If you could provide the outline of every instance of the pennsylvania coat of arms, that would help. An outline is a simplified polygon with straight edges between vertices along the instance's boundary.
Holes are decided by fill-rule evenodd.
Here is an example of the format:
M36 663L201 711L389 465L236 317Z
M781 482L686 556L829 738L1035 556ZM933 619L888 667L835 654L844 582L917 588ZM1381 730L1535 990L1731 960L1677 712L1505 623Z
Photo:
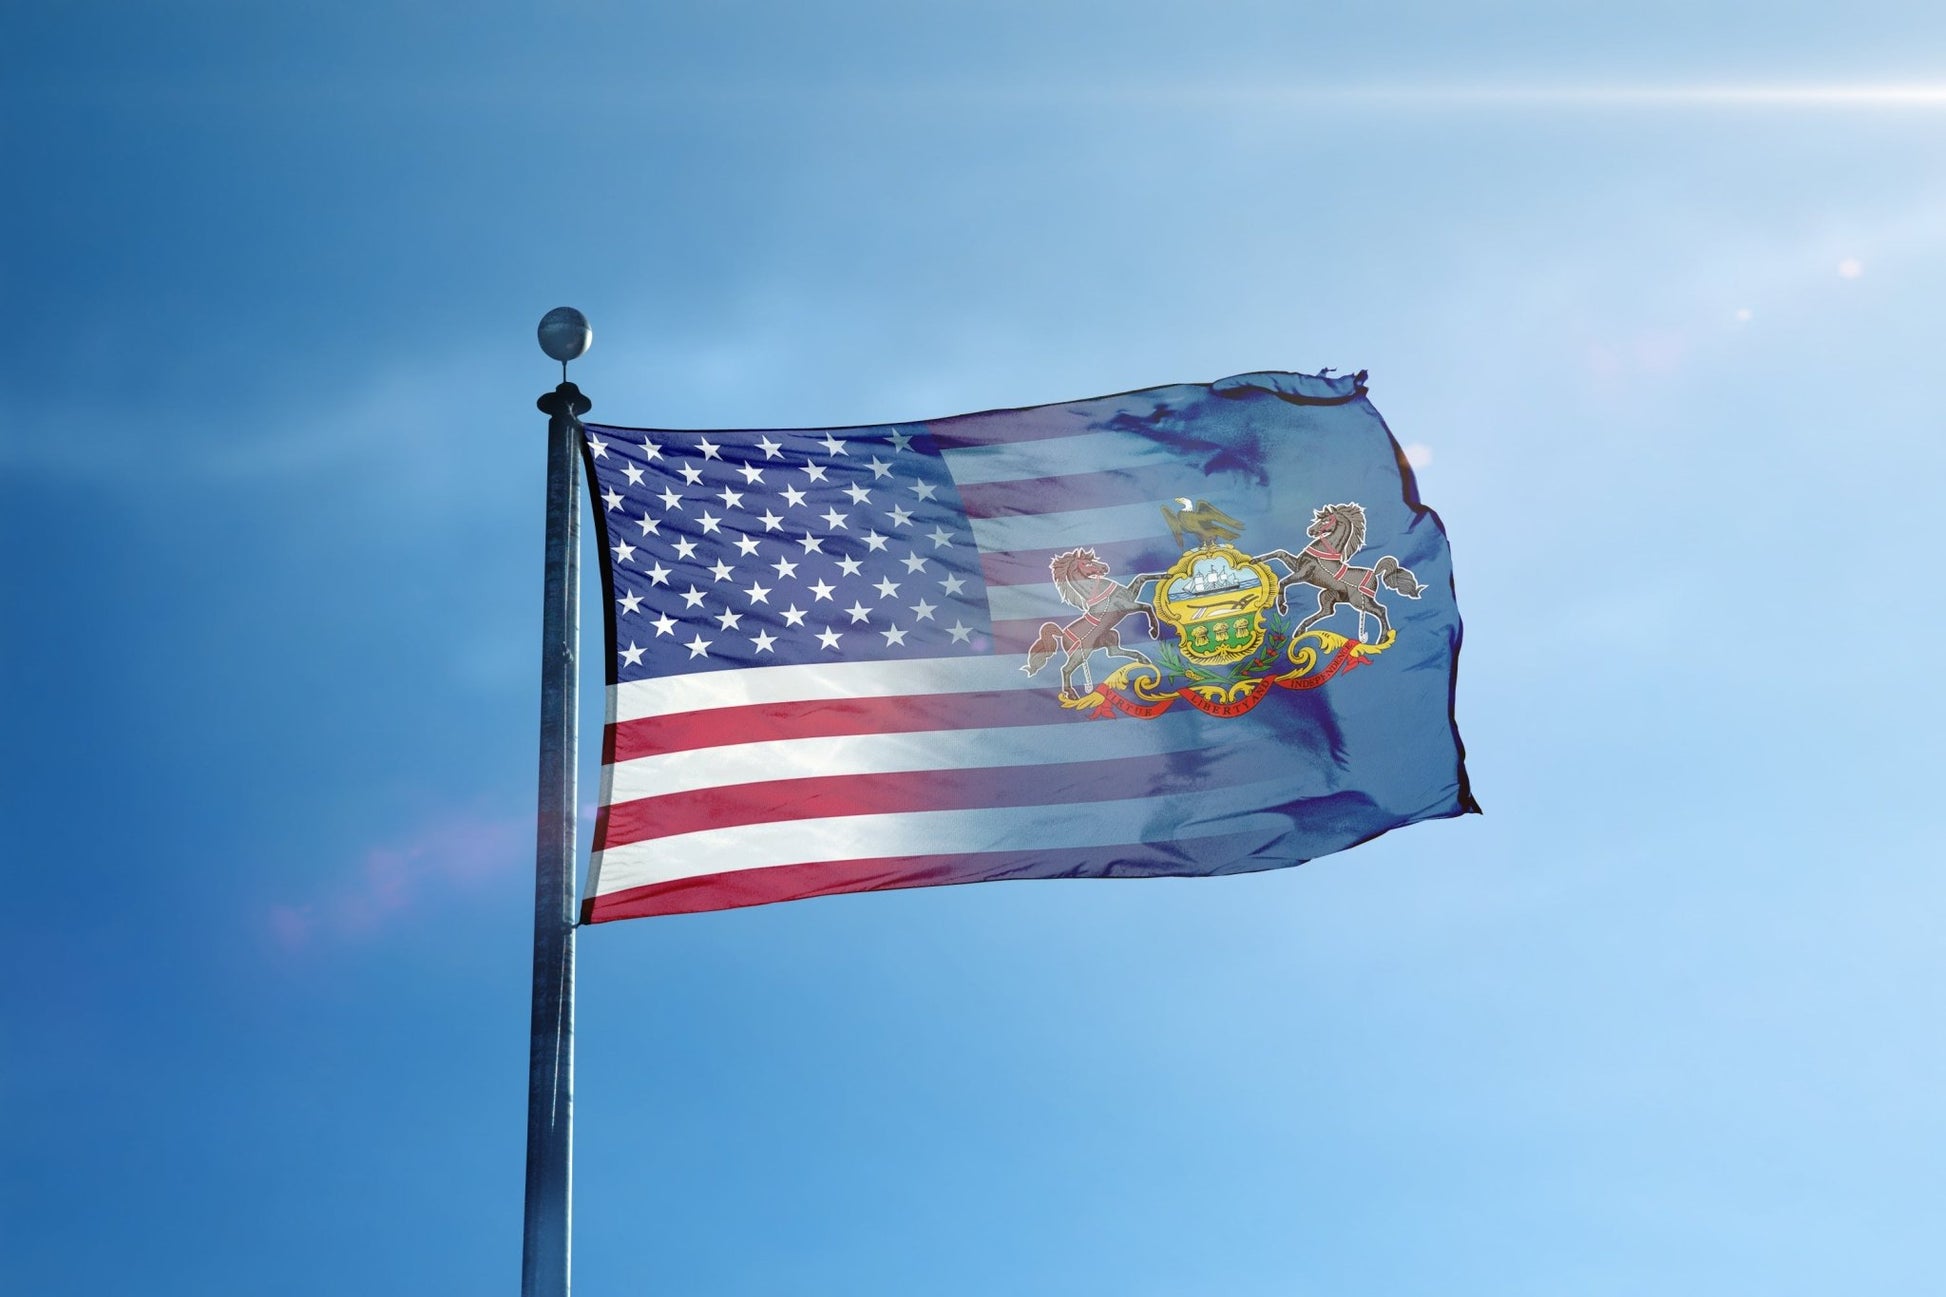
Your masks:
M1099 716L1157 717L1179 701L1215 717L1237 716L1252 709L1275 688L1312 689L1390 648L1397 638L1379 590L1417 599L1425 588L1394 556L1380 556L1368 566L1354 565L1365 546L1366 514L1357 502L1317 507L1302 551L1277 548L1253 555L1237 547L1244 526L1208 501L1182 499L1162 513L1183 554L1167 568L1117 581L1093 549L1077 548L1054 556L1049 567L1059 597L1082 614L1065 624L1043 622L1022 669L1032 675L1061 659L1061 705ZM1124 643L1118 624L1139 613L1158 646L1154 658ZM1292 587L1309 586L1317 591L1315 610L1290 625ZM1357 613L1355 636L1323 627L1343 607ZM1096 652L1121 663L1096 686L1089 665ZM1365 640L1367 618L1376 623L1376 638Z

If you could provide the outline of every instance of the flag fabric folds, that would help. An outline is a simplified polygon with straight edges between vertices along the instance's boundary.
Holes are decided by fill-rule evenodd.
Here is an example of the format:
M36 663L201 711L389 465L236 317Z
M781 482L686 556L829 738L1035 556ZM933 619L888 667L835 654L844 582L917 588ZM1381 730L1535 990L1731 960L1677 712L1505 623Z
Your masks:
M584 450L603 555L608 710L601 795L583 921L709 910L834 893L1006 879L1227 874L1298 864L1411 822L1475 811L1451 707L1461 633L1444 530L1357 376L1262 373L1071 403L887 425L811 430L677 431L587 425Z

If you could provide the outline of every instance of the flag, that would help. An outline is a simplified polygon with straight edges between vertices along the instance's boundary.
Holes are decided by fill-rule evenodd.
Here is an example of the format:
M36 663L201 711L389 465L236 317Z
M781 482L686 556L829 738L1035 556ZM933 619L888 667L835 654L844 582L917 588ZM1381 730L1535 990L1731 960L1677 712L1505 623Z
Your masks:
M1070 403L897 424L809 430L686 431L586 425L584 450L603 560L608 695L601 792L584 922L742 906L844 892L1008 879L1230 874L1298 864L1411 822L1475 811L1451 708L1461 633L1444 530L1366 392L1363 375L1261 373Z

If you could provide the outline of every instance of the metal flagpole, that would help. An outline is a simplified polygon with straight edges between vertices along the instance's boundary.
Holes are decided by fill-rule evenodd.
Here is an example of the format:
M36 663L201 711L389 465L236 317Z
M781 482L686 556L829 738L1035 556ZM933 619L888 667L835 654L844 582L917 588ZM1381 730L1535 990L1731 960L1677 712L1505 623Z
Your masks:
M549 415L535 923L521 1297L568 1297L570 1283L572 1156L572 1108L579 600L580 417L592 404L566 377L566 363L586 352L592 333L580 312L564 307L549 312L538 327L542 350L562 364L562 384L536 401L539 409Z

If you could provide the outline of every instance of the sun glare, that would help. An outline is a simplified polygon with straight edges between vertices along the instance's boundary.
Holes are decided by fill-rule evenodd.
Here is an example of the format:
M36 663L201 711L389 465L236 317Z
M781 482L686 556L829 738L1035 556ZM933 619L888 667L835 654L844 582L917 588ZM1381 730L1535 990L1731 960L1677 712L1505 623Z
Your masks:
M1694 104L1875 107L1946 106L1946 84L1915 84L1869 85L1725 85L1645 87L1593 87L1544 92L1550 96L1599 102L1657 104Z
M1821 83L1804 84L1576 85L1467 84L1334 87L1326 85L1280 88L1275 95L1304 99L1355 99L1445 105L1517 105L1521 104L1664 107L1815 107L1878 109L1946 107L1946 81L1867 84Z

